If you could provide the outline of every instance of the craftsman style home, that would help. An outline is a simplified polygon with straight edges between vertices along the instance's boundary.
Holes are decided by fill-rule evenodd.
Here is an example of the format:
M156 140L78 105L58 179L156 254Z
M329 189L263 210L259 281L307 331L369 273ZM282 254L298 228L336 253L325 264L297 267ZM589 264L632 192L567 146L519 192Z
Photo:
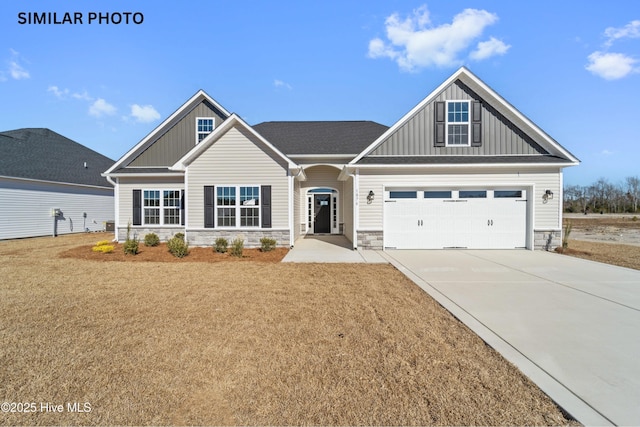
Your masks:
M245 239L245 246L258 246L261 237L274 237L279 245L294 246L298 238L315 234L343 234L357 249L504 248L553 248L561 242L562 168L579 164L579 160L495 92L463 66L390 128L370 121L306 122L266 122L251 126L238 115L231 113L203 91L198 92L103 174L115 184L116 237L123 241L128 223L139 238L152 231L165 238L182 231L191 245L210 245L219 237Z

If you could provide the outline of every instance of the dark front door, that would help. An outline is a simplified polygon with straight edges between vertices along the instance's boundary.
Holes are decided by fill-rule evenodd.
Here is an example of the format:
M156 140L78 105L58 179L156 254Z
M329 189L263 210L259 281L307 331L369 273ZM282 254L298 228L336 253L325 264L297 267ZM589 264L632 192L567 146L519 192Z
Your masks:
M325 233L329 234L331 232L330 225L330 215L331 211L330 202L331 196L328 194L315 194L314 197L314 233L317 234Z

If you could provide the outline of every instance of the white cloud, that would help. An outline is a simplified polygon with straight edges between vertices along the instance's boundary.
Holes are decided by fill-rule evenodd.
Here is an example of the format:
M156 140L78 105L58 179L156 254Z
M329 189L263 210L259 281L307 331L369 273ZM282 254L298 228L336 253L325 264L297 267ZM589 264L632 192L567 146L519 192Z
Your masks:
M289 84L281 80L275 79L273 85L277 88L282 87L286 88L290 90L292 89L292 86Z
M83 93L72 93L71 96L76 99L81 100L91 101L93 100L92 96L91 98L85 90Z
M626 38L640 38L640 20L634 20L629 23L623 27L619 28L611 27L605 28L604 34L607 38L607 41L605 43L606 46L611 46L614 41L619 39Z
M592 73L607 80L615 80L625 77L631 73L640 71L634 65L638 62L636 59L621 53L611 53L596 51L588 56L589 63L585 68Z
M471 59L478 60L482 60L497 55L502 55L506 54L508 50L511 46L498 39L494 37L490 37L489 41L479 42L476 49L469 55Z
M152 122L159 119L161 117L158 111L151 105L147 105L141 106L137 104L133 104L131 107L131 115L137 122L146 123Z
M26 79L30 78L30 74L19 62L21 61L21 57L18 51L10 48L11 59L7 61L8 66L7 71L8 75L12 78L16 80ZM5 73L3 71L2 76L4 81L6 81Z
M464 54L476 39L481 36L486 27L497 22L498 16L485 10L471 9L466 9L454 16L452 22L436 26L432 25L427 7L421 6L405 19L401 19L397 13L390 15L385 21L386 34L388 42L376 37L369 42L368 57L373 58L388 58L397 62L401 69L409 71L431 66L446 67L459 65L462 61ZM473 54L476 59L484 59L497 54L504 54L509 47L499 40L492 37L485 45L479 46Z
M116 107L110 104L102 98L98 98L89 108L89 114L95 117L99 118L106 115L111 115L115 114L117 110Z
M22 66L15 61L10 61L9 64L9 71L12 78L16 80L26 79L30 78L30 76L29 72L25 70Z
M614 154L614 152L606 149L605 149L601 151L601 154L605 156L609 156L613 154Z
M61 99L63 99L69 92L69 90L67 89L62 90L57 87L58 86L53 85L48 87L47 92L51 92L52 93L57 97Z

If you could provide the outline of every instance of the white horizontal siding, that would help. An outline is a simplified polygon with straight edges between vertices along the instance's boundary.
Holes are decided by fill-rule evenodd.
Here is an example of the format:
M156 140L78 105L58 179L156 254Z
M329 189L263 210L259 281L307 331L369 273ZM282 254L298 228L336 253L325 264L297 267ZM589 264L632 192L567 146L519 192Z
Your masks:
M53 235L54 220L51 216L51 208L59 208L64 216L57 221L57 234L64 234L82 232L86 229L90 231L100 231L104 229L106 221L114 220L114 205L113 190L47 183L31 182L0 178L0 239L6 239ZM86 212L86 219L82 216Z
M463 173L413 174L409 173L399 174L389 170L376 172L360 170L358 200L359 208L359 230L383 230L384 187L412 188L417 187L435 187L450 188L487 186L488 188L493 185L534 186L535 190L534 199L534 229L541 230L560 229L560 212L561 194L560 187L561 177L559 170L539 172L497 171L478 173ZM554 193L554 198L544 203L542 196L547 188ZM373 191L375 195L374 200L370 203L366 202L369 191Z
M281 160L271 156L264 150L259 147L263 145L260 141L253 140L252 135L241 131L237 126L231 129L188 166L187 171L188 198L187 203L188 216L187 221L188 229L204 229L204 186L235 185L272 185L272 229L289 229L288 212L288 170Z
M183 177L148 178L144 176L140 178L119 178L118 199L119 197L118 212L119 217L117 223L119 227L126 227L128 223L132 223L133 219L133 189L164 190L180 190L184 189Z

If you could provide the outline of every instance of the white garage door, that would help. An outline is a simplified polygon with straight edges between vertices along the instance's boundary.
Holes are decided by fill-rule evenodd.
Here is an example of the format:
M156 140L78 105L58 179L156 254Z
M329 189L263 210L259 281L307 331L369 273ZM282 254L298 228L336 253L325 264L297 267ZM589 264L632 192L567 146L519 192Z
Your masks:
M453 248L486 249L499 249L522 248L526 246L526 201L526 189L461 189L459 190L391 190L385 192L384 243L386 248L409 249L430 249Z

